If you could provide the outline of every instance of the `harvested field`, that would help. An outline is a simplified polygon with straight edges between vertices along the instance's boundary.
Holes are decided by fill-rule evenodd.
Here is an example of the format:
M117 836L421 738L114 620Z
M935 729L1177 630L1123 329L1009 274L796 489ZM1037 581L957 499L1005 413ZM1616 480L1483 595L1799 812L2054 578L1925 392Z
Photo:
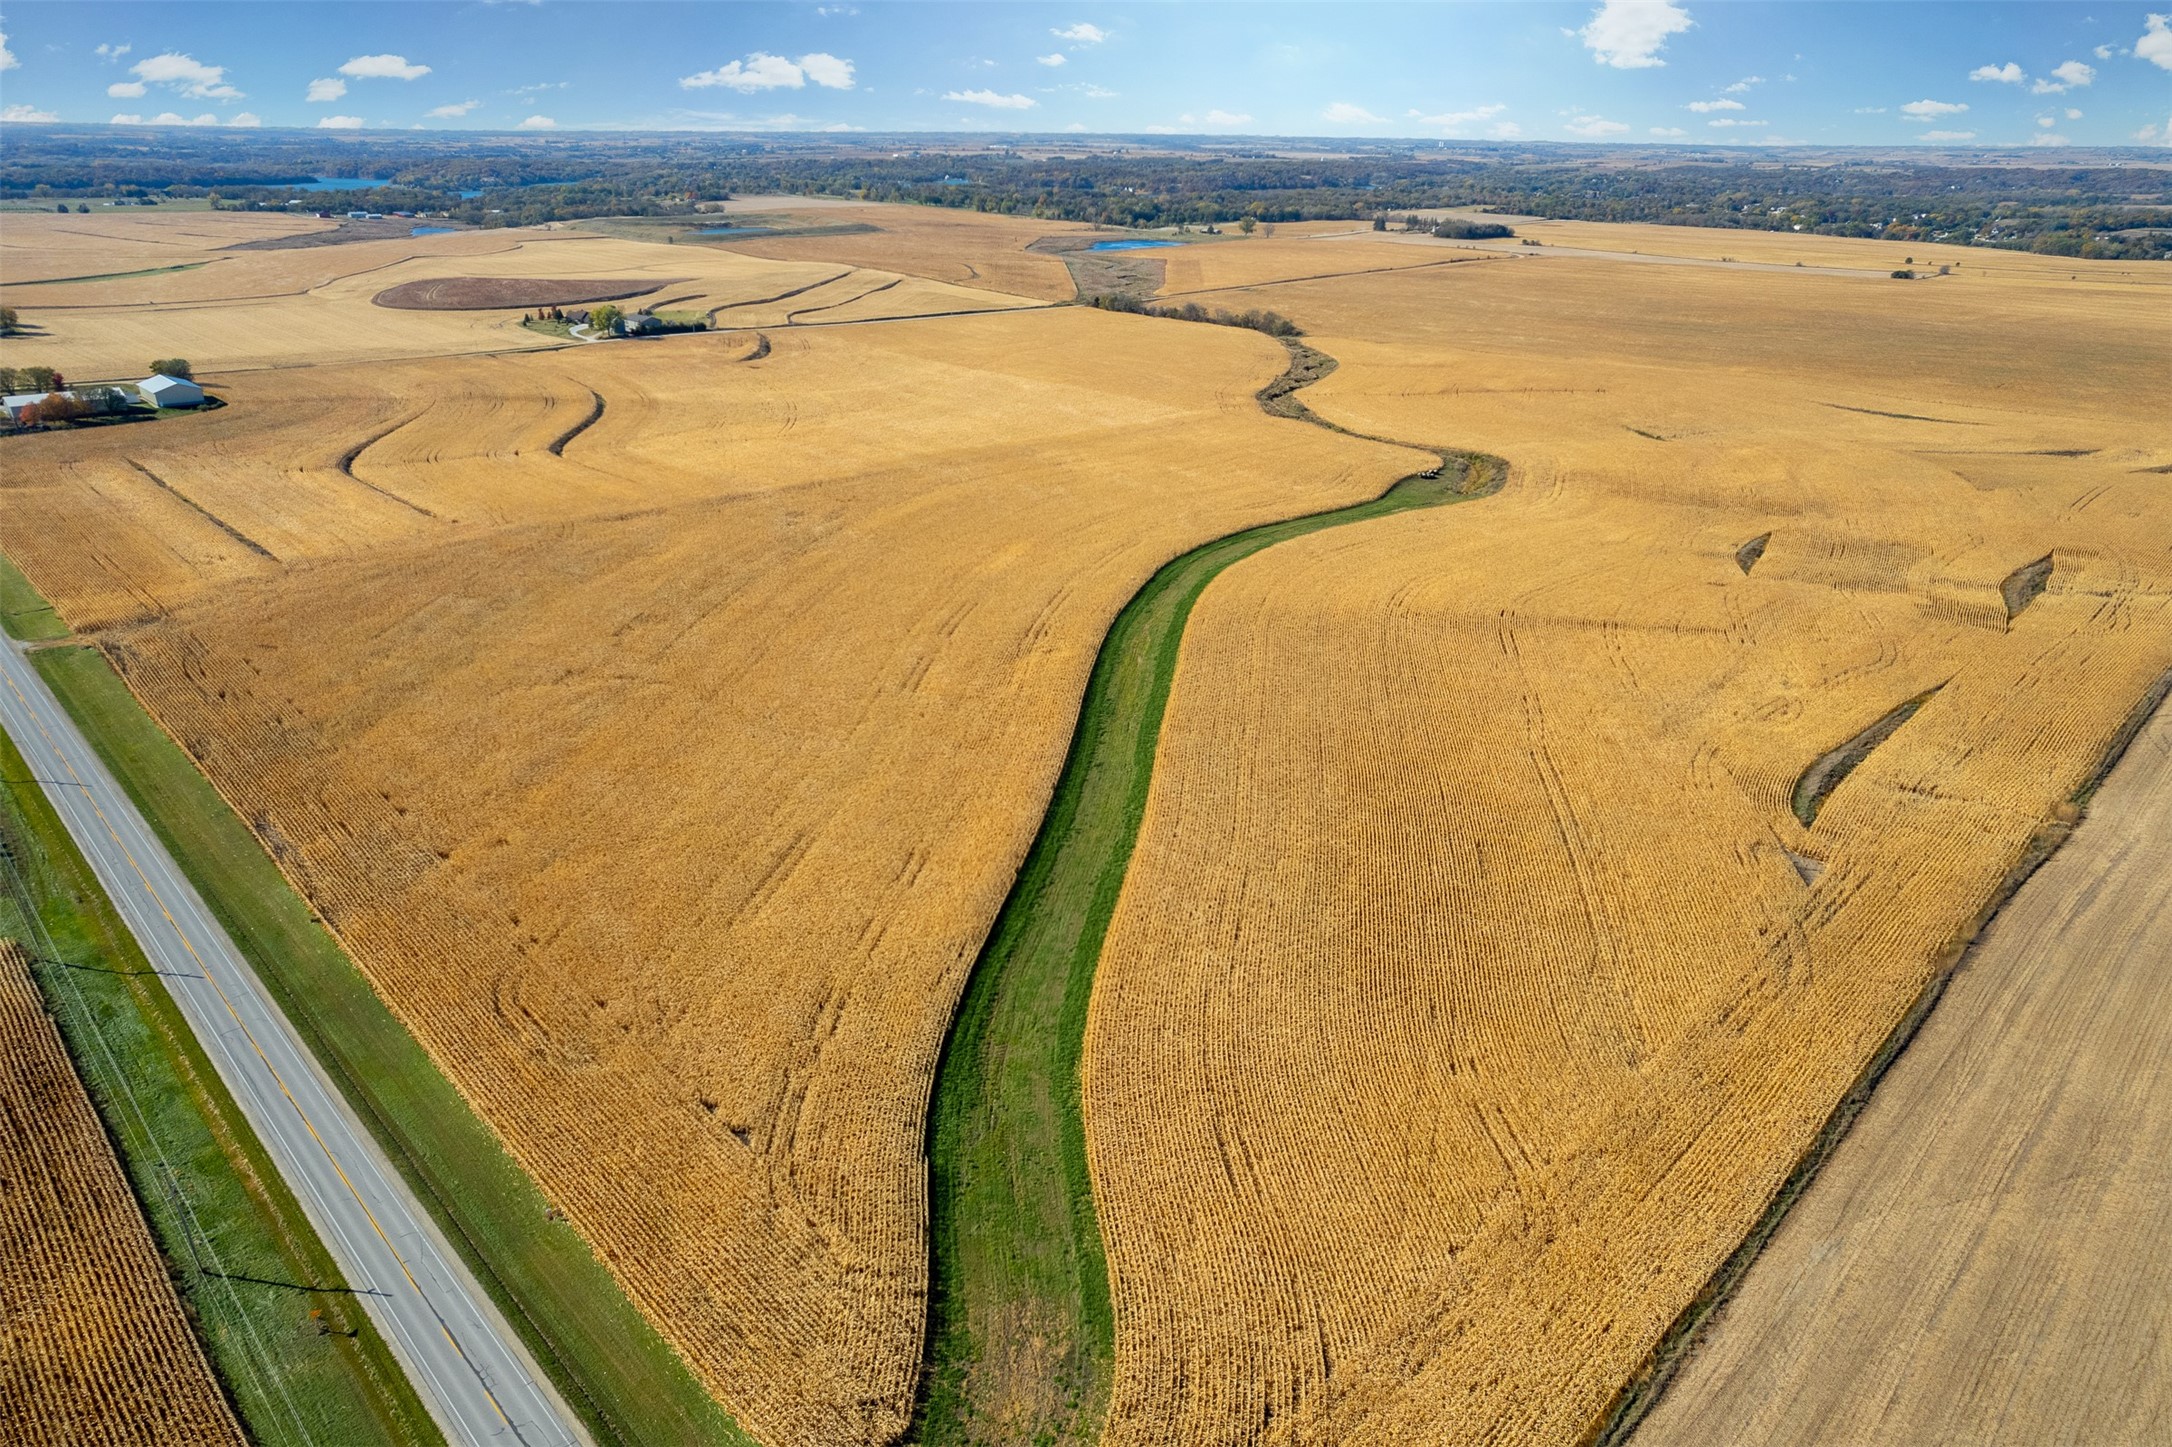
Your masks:
M103 1128L30 979L28 959L13 942L0 940L0 1438L29 1447L157 1441L240 1444L245 1441L204 1357Z
M1012 294L845 266L759 259L716 248L633 241L565 229L491 230L303 249L215 253L209 264L188 271L0 291L40 334L0 340L0 364L52 365L74 376L130 376L152 355L186 354L201 374L459 354L540 350L567 345L557 338L521 327L518 309L546 304L522 287L567 285L571 277L625 299L711 312L723 326L788 326L797 312L853 302L844 319L882 319L1032 305ZM371 304L382 294L439 296L447 283L462 301L458 310ZM65 275L110 269L83 263Z
M1041 819L1095 651L1117 609L1164 560L1212 536L1373 496L1410 468L1409 453L1263 417L1252 394L1285 363L1278 345L1252 334L1068 309L775 333L767 355L670 339L646 346L235 378L228 407L159 450L87 434L23 438L1 483L10 555L125 668L131 684L258 831L401 1018L740 1422L769 1443L885 1441L907 1424L925 1317L923 1116L937 1053L968 966ZM131 463L260 544L271 559L234 542Z
M1624 1386L1756 1220L1846 1091L2172 656L2172 524L2159 479L2168 356L2149 291L1990 276L1896 290L1876 281L1553 257L1223 292L1214 304L1283 311L1342 366L1304 396L1313 412L1359 432L1502 454L1515 468L1498 497L1298 539L1230 568L1203 595L1186 633L1142 829L1097 973L1083 1064L1087 1138L1116 1311L1116 1369L1106 1442L1576 1442L1599 1430ZM1817 756L1933 686L1945 685L1833 789L1810 827L1790 812L1790 789ZM2027 461L1982 487L1976 461L1940 456L1958 430L1911 416L1964 420L1970 449ZM2011 625L2003 582L2050 551L2059 566ZM1770 533L1751 572L1737 550ZM2076 389L2092 367L2118 385Z
M931 207L896 205L841 205L826 201L805 219L820 224L861 222L875 229L859 234L815 237L703 238L747 256L849 265L1043 301L1068 301L1075 293L1060 257L1030 250L1035 241L1051 235L1090 234L1091 229L1075 223L995 216ZM780 199L777 209L788 211L807 198Z
M376 306L412 310L479 310L560 306L611 301L652 294L663 287L685 283L685 277L620 281L537 278L457 276L405 282L377 293L371 300Z
M2172 888L2172 711L2161 709L2093 800L2088 819L1999 915L1817 1178L1780 1227L1633 1438L1644 1447L1723 1442L1749 1447L1842 1442L2119 1444L2152 1441L2172 1409L2172 1191L2166 1164L2172 1160Z

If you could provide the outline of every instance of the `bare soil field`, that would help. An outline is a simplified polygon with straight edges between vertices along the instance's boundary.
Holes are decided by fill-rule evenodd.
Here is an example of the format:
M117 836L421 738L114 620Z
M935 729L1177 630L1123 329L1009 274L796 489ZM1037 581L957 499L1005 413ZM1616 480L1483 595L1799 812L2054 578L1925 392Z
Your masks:
M2133 704L2172 661L2172 509L2165 505L2166 340L2149 286L1996 273L1927 283L1572 258L1500 261L1227 291L1209 302L1281 310L1342 366L1303 397L1319 416L1361 433L1486 450L1514 464L1498 497L1309 536L1229 568L1202 596L1184 641L1142 830L1096 977L1084 1063L1088 1143L1117 1316L1108 1442L1580 1442L1759 1216L1860 1071L1958 948L2036 832L2086 779ZM1800 822L1789 801L1806 768L1907 701L1937 690ZM2048 586L2012 618L2001 585L2049 552Z
M1257 334L1068 309L775 333L764 356L720 338L234 378L227 408L187 426L18 439L0 486L1 542L77 628L87 628L280 860L411 1030L742 1424L769 1443L887 1442L905 1427L921 1355L927 1261L923 1116L936 1057L963 979L1046 807L1093 656L1116 610L1167 557L1241 527L1369 498L1416 465L1409 453L1262 416L1252 393L1285 365L1281 347Z
M0 1438L29 1447L115 1447L151 1441L242 1444L244 1437L216 1382L104 1130L30 978L28 959L14 942L0 940Z
M373 305L406 310L494 310L558 306L615 301L648 294L689 280L683 277L621 281L571 279L458 276L404 282L380 292L371 298Z
M2172 838L2172 712L2161 709L2093 800L2083 825L2002 911L1808 1191L1790 1213L1633 1439L1638 1444L1818 1444L1838 1442L2113 1444L2148 1442L2172 1413L2172 1149Z

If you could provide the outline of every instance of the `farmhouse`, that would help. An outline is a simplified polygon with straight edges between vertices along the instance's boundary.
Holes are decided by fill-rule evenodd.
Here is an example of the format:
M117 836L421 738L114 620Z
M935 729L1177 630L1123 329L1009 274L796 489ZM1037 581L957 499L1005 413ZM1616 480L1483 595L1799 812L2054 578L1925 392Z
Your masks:
M201 387L192 381L161 374L146 379L138 384L138 390L147 401L160 408L184 408L202 405L206 397Z
M7 421L11 423L22 422L24 414L46 400L50 393L37 393L13 394L0 398L0 409L4 409Z

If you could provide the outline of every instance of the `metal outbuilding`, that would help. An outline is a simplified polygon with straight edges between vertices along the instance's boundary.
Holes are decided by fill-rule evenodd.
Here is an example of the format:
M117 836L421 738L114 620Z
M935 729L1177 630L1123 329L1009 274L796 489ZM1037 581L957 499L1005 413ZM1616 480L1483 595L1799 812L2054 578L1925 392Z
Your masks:
M160 408L184 408L202 405L206 398L202 388L192 381L161 374L146 379L138 384L138 390L145 399Z

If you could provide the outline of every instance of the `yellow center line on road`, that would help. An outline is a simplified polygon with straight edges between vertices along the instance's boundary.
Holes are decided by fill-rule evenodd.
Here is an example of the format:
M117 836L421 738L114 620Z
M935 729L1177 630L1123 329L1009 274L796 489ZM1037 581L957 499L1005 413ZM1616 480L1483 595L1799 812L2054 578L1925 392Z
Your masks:
M474 1372L477 1383L503 1425L513 1426L486 1378L476 1368L420 1286L404 1258L311 1120L232 1002L218 976L203 959L99 803L95 792L83 780L39 718L36 709L11 676L7 684L54 758L85 797L99 822L134 872L144 892L155 905L269 1075L397 1265L420 1301L428 1308L455 1354Z

